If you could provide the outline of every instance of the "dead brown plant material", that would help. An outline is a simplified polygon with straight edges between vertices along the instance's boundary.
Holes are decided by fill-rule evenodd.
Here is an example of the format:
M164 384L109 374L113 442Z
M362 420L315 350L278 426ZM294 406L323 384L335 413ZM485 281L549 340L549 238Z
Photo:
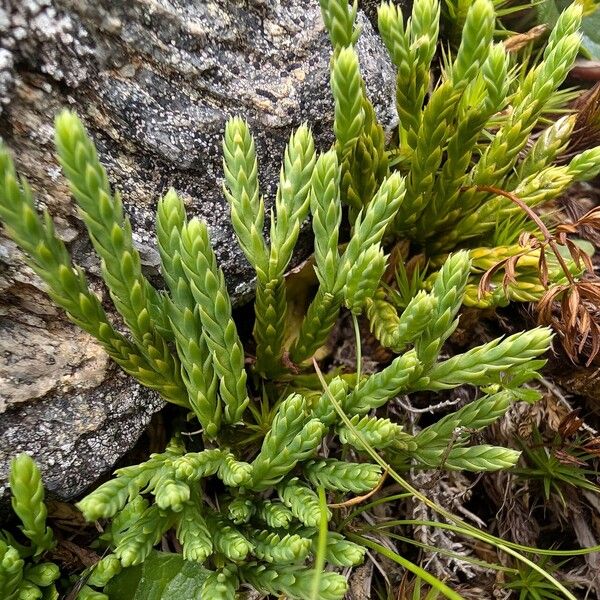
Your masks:
M82 545L76 543L68 539L59 537L57 546L49 552L49 557L53 560L71 569L79 569L93 566L100 560L101 556L97 553Z
M530 232L523 232L519 237L519 245L523 247L523 251L515 255L500 261L491 267L482 277L479 286L479 297L490 291L494 274L504 269L503 284L505 291L511 283L515 283L518 263L521 258L533 250L539 250L538 271L539 279L546 291L537 304L538 320L541 324L550 325L557 332L566 353L573 362L577 363L582 357L586 358L585 365L589 366L600 353L600 279L595 274L591 258L567 236L585 227L600 231L600 207L595 207L574 222L561 222L556 227L552 234L540 217L515 194L492 186L477 186L477 190L488 192L505 197L518 206L537 226L541 234L541 239ZM550 286L546 253L548 249L554 254L567 280L567 284L555 284ZM559 247L566 248L577 267L587 272L586 279L575 280Z
M580 409L575 409L567 414L560 422L558 428L558 433L562 439L566 439L574 435L580 429L584 422L579 416Z
M548 26L544 24L540 24L535 26L524 33L518 33L511 36L504 41L504 46L507 51L513 53L517 52L543 36L548 31Z
M583 460L575 455L582 453L588 457L593 457L600 458L600 437L587 435L577 435L584 425L584 421L579 415L581 409L575 409L565 416L558 428L559 444L554 453L557 459L568 464L577 464L583 466L587 464L587 459Z
M576 116L576 122L566 151L559 157L558 162L566 162L572 158L577 154L595 146L600 145L600 81L591 88L582 92L575 100L570 107L574 112ZM600 68L600 63L597 63L596 67Z
M576 363L581 356L587 357L585 363L588 367L600 352L600 280L589 281L584 280L567 284L551 286L537 304L538 318L541 323L551 325L558 334L567 355Z
M557 427L553 427L550 419L544 419L545 441L532 444L530 448L538 448L545 447L558 461L567 466L582 467L587 467L590 460L596 458L600 458L600 438L589 433L585 428L584 419L579 416L581 408L570 411L561 419Z
M586 182L577 182L570 188L569 193L562 196L559 200L559 205L560 209L558 215L566 216L570 222L576 222L585 214L600 204L600 189L591 186ZM600 231L589 226L585 225L579 227L577 233L580 237L592 243L595 247L600 248ZM597 265L598 263L597 256L595 258Z

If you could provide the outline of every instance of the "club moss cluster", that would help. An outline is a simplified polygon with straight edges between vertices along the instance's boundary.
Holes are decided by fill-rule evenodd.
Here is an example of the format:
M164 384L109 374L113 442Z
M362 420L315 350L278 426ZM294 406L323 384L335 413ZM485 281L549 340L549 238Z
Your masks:
M398 7L384 3L379 12L380 33L398 70L399 133L390 148L366 92L354 46L360 32L355 24L356 8L340 0L321 0L324 20L333 42L332 86L335 103L335 145L318 153L308 125L293 131L284 153L279 184L269 216L260 189L254 140L246 122L236 117L227 122L223 143L225 194L238 243L257 274L253 340L240 339L222 272L215 257L206 223L187 216L182 198L172 189L157 202L156 231L166 290L158 290L145 278L119 194L112 191L92 140L76 115L65 110L56 119L56 151L102 267L102 276L127 333L114 325L56 233L49 214L38 215L28 183L16 174L8 149L0 148L0 216L8 234L26 253L30 266L46 284L51 297L77 325L95 337L119 367L197 420L202 433L199 450L176 436L164 450L143 463L118 469L115 476L77 504L88 521L107 521L102 541L111 551L95 567L79 598L107 598L99 590L123 569L142 563L166 532L173 531L185 559L199 563L207 570L202 597L229 600L245 584L263 593L302 599L316 598L342 600L348 584L337 568L360 564L367 549L345 538L334 503L375 490L385 473L368 455L373 448L394 469L451 469L489 471L513 467L520 453L509 448L471 444L472 434L499 419L515 400L534 401L538 394L522 385L535 377L553 337L546 327L495 340L444 360L439 355L455 328L473 271L473 253L459 247L485 239L499 219L512 219L516 208L480 188L509 185L531 207L555 197L573 181L589 178L599 171L597 151L580 154L564 167L550 166L571 131L564 123L545 133L523 158L522 151L550 96L562 82L577 52L580 11L574 6L564 12L551 35L542 61L521 81L514 81L508 55L492 38L495 14L490 0L475 0L467 15L461 45L453 60L448 59L440 82L429 95L431 63L438 43L439 2L417 0L406 24ZM315 359L345 309L369 320L376 338L395 355L388 365L373 374L331 372L322 376ZM440 267L427 289L413 293L401 310L387 299L382 280L388 264L389 241L406 236L439 257ZM418 432L408 432L385 412L399 395L450 389L467 384L482 390L477 399ZM316 289L304 315L292 314L285 278L301 225L310 216L313 230ZM0 569L0 590L20 600L19 559L6 543ZM40 522L28 522L15 506L24 523L23 531L39 549L48 549L51 540ZM346 207L352 228L348 240L339 238ZM320 550L331 569L321 572L313 567ZM483 145L480 138L492 123L494 135ZM16 477L25 478L26 466L15 465ZM39 498L39 481L29 487L33 498Z

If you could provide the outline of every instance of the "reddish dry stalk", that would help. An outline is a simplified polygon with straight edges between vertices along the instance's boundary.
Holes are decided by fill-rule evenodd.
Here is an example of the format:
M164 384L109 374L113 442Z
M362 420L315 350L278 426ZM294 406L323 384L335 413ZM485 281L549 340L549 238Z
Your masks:
M508 199L520 208L537 226L543 237L543 241L522 233L518 243L524 247L529 242L531 248L540 248L540 258L538 266L540 279L547 291L537 303L540 321L552 324L556 331L560 333L562 343L569 357L575 362L584 349L584 345L591 339L591 348L586 365L589 365L600 352L600 323L595 321L587 303L597 308L600 304L600 281L597 277L592 281L576 281L567 266L565 260L559 250L559 245L565 246L578 267L583 263L585 270L594 274L594 268L589 256L576 247L574 243L567 238L567 234L576 232L578 227L589 225L600 230L600 207L596 207L571 224L564 223L557 226L555 235L551 233L537 214L515 194L492 186L482 185L471 188L476 190L502 196ZM567 279L567 284L548 287L545 254L545 246L551 249ZM501 266L505 265L505 282L515 277L516 263L523 254L499 262L487 271L481 279L479 290L480 296L486 290L492 276ZM560 304L561 320L554 319L552 309L559 296L563 296Z
M558 248L555 237L551 233L541 219L529 206L513 193L501 189L493 186L483 185L477 185L473 187L479 191L484 191L505 197L522 209L529 218L537 225L543 236L545 241L552 250L558 261L564 273L570 284L574 284L575 282Z

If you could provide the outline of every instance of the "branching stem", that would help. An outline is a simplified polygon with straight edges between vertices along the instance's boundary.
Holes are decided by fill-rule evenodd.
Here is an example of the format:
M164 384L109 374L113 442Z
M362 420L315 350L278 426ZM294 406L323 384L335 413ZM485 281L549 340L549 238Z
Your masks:
M544 238L545 243L551 248L557 259L566 277L571 284L575 283L574 279L559 250L556 238L550 232L539 216L524 202L518 196L513 193L491 185L475 185L474 190L487 192L502 196L508 199L524 211L527 216L537 225Z

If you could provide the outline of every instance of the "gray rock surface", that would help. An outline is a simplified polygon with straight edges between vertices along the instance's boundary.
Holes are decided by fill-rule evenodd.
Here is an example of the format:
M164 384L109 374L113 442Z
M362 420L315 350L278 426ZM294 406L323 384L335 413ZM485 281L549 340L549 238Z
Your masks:
M61 107L70 106L81 115L94 137L113 184L121 191L148 274L160 285L153 231L156 198L171 185L185 198L190 212L206 218L232 294L239 302L252 291L252 273L234 242L221 189L221 138L227 117L237 113L247 118L257 139L262 186L267 199L273 198L282 150L291 130L305 120L311 124L320 148L331 143L332 104L328 86L329 44L322 26L317 0L0 0L0 134L14 151L19 170L29 178L39 201L56 218L57 230L99 290L98 265L53 156L52 119ZM50 489L62 498L74 497L107 471L134 442L161 403L155 396L119 374L91 338L75 329L46 299L40 281L24 266L20 253L0 232L0 496L10 456L23 449L32 453L41 465ZM368 20L361 15L364 31L358 50L370 93L383 122L393 123L393 70ZM299 244L298 261L310 251L310 235Z

